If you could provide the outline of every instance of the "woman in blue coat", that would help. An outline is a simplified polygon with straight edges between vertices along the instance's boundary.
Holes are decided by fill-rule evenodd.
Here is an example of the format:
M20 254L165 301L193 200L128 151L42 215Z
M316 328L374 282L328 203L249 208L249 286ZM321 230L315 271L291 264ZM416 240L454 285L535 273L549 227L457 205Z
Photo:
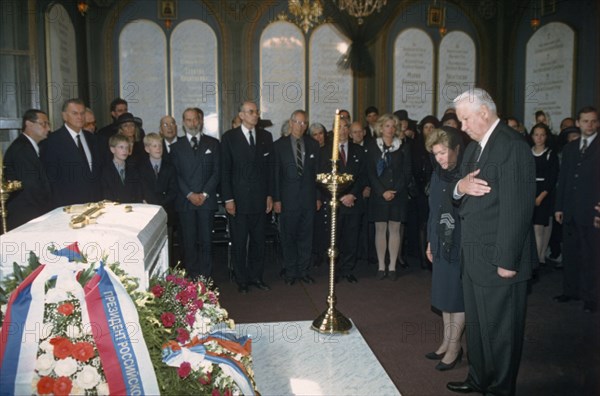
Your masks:
M444 337L442 343L435 352L427 353L426 358L441 361L434 367L441 371L452 369L462 358L463 351L461 345L461 340L465 322L464 306L460 262L460 221L457 208L452 203L452 194L450 190L460 177L459 166L464 147L460 132L454 128L445 126L440 129L435 129L426 139L426 149L435 156L435 167L431 178L429 200L428 239L426 254L432 263L432 306L442 312Z

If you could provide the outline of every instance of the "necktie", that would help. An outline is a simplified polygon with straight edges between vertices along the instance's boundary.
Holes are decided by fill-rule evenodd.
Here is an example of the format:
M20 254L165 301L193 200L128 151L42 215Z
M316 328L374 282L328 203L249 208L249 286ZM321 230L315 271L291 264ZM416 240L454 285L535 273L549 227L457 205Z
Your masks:
M255 146L255 141L253 135L253 131L251 130L249 130L249 139L250 145L253 149Z
M584 154L586 150L588 145L587 141L588 140L584 138L582 142L582 146L579 153Z
M471 172L475 171L477 168L477 164L482 151L482 147L478 142L477 145L471 157L469 162L467 163L468 171Z
M346 155L344 147L344 144L341 144L340 147L340 154L342 161L343 166L347 165L346 164Z
M125 170L126 169L122 168L118 170L120 171L119 172L120 178L122 183L124 184L125 180Z
M300 139L299 138L296 142L296 158L297 172L299 176L302 176L303 172L303 171L302 148Z
M78 149L82 157L85 161L86 163L88 162L86 154L81 141L81 137L78 133L76 137Z
M156 177L158 177L159 171L159 166L160 165L156 164L154 166L154 172Z
M198 148L198 140L196 136L193 136L191 139L192 147L195 152Z

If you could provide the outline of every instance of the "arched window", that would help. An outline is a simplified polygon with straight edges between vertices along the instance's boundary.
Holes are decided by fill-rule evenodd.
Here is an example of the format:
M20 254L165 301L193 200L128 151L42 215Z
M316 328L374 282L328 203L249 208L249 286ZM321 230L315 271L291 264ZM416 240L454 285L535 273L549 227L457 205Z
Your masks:
M309 53L309 66L308 107L310 122L320 122L327 128L332 128L336 109L342 108L352 111L353 105L353 79L351 70L342 70L338 68L337 63L342 55L345 54L350 44L349 40L336 29L333 24L323 24L314 30L310 38Z
M273 125L270 129L275 140L279 137L282 125L286 122L293 111L304 108L305 104L306 81L305 74L305 39L299 28L291 23L282 21L278 21L268 25L262 33L260 41L260 106L262 119L272 120Z

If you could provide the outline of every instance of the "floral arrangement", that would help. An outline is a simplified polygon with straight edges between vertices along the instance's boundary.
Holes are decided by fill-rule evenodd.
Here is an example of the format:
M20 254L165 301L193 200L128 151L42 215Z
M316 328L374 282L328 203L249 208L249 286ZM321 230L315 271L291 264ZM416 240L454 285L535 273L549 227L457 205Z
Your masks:
M46 295L46 302L44 312L44 325L41 339L38 348L37 359L35 365L35 375L32 384L32 392L42 395L66 395L70 394L81 395L109 395L108 388L96 346L89 327L82 324L81 311L79 300L73 297L70 293L53 287Z
M138 309L144 334L150 349L151 357L155 364L166 364L176 367L176 370L161 370L157 375L161 392L174 395L185 394L235 395L255 392L250 351L250 340L236 338L231 330L235 327L233 320L229 319L227 311L219 305L218 291L213 288L212 282L201 277L196 281L186 279L184 271L175 271L162 278L152 278L150 289L152 297L148 303L141 305ZM154 348L160 345L160 349Z
M195 281L187 279L184 271L174 270L164 277L153 277L150 281L150 291L138 291L138 280L128 275L116 263L109 266L127 290L138 311L140 325L156 375L161 394L183 395L188 394L209 394L213 396L228 395L257 394L252 367L251 340L246 337L237 338L233 331L235 324L219 304L218 293L211 280L202 278ZM62 281L57 285L56 279L47 280L45 288L43 324L38 345L31 393L43 395L99 395L110 394L102 364L91 330L91 326L82 319L86 317L77 294L94 276L97 264L85 264L85 258L77 256L79 269L71 282ZM41 265L32 253L27 266L14 265L14 275L3 282L4 289L0 288L0 304L6 304L10 293ZM7 308L3 305L3 314Z

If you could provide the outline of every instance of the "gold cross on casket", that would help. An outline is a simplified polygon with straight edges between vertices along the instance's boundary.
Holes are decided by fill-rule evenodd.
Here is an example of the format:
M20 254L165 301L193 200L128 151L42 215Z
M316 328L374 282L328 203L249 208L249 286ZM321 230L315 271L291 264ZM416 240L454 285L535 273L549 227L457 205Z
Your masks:
M62 209L65 213L72 214L69 224L72 229L79 229L84 227L87 225L96 223L96 219L106 212L102 210L108 206L114 206L121 205L117 202L105 200L99 202L75 205L66 206ZM132 209L131 205L125 205L124 208L125 212L131 212Z

